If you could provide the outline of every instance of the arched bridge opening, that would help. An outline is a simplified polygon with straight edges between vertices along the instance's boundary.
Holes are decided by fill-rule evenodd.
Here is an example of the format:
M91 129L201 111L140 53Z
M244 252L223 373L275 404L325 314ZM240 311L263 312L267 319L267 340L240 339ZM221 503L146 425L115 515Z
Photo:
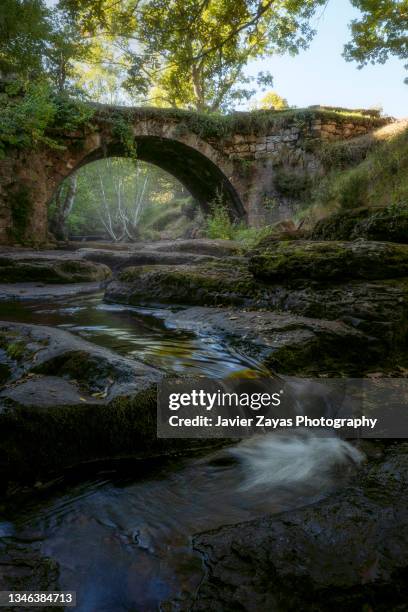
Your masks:
M135 138L136 151L137 159L157 166L177 178L197 201L205 213L209 213L213 203L220 203L225 206L232 219L241 220L246 220L246 212L238 194L228 177L211 159L196 149L174 139L155 136L141 136ZM74 171L88 163L99 160L105 157L120 157L127 154L123 144L118 142L111 142L94 150L80 161L73 170Z

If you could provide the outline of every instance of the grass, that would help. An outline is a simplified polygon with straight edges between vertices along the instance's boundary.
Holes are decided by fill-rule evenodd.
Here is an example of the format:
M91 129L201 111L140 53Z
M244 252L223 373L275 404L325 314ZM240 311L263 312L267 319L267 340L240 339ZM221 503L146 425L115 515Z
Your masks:
M10 358L18 361L19 360L23 357L25 350L26 346L24 342L22 341L17 341L12 343L7 346L6 351L7 354Z
M364 138L363 142L352 142L334 143L327 176L314 185L311 195L311 205L302 214L316 219L325 216L329 213L363 207L408 207L408 122L404 121L376 132L368 138ZM356 149L360 149L359 154L363 158L356 162Z
M271 234L276 232L276 228L272 226L266 226L261 228L249 227L243 222L238 222L230 218L227 208L221 197L217 197L211 205L211 212L206 218L205 233L208 238L215 239L233 240L241 243L244 249L248 249L253 247L261 240Z

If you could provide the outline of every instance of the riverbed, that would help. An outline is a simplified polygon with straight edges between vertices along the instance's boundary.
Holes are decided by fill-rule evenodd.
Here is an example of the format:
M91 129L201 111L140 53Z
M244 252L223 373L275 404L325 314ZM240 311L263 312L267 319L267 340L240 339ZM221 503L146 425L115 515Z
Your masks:
M182 601L197 589L205 571L202 558L192 547L192 535L228 524L235 524L270 513L277 513L314 502L332 490L337 480L327 467L340 456L337 440L273 438L248 442L206 455L168 460L143 461L104 467L92 473L75 473L47 491L24 499L24 504L8 504L0 532L8 540L32 546L58 563L60 589L77 591L79 612L118 612L133 611L150 612L171 601L171 609L179 609ZM151 306L136 307L103 303L102 293L66 298L62 301L13 301L0 303L0 319L59 327L88 340L172 374L216 377L265 375L265 368L254 359L234 349L221 337L176 328L167 322L168 308ZM263 487L255 486L251 479L254 465L264 472Z

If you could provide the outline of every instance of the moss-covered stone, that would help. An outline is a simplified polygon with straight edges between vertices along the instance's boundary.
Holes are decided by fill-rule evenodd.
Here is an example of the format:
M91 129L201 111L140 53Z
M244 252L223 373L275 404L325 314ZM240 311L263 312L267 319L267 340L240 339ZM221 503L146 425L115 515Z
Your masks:
M208 305L227 304L244 304L261 299L264 289L261 283L257 283L250 273L244 260L238 259L229 259L228 262L211 263L189 266L185 265L177 266L150 266L130 267L123 270L119 275L118 282L113 282L108 285L106 292L106 298L110 300L128 303L139 303L143 301L153 301L165 303L206 304Z
M107 279L111 275L111 271L106 265L78 259L66 260L68 259L50 259L30 257L26 259L0 256L0 283L30 282L63 283L99 282Z
M251 256L249 267L255 277L268 282L296 279L308 279L329 281L333 280L362 279L375 279L394 278L408 276L408 246L399 244L368 241L346 242L326 242L293 241L278 243L263 251L259 250Z
M358 238L363 238L371 240L389 241L399 243L408 243L408 206L396 206L394 207L363 207L340 212L331 215L320 220L313 229L311 233L311 238L315 240L352 240Z

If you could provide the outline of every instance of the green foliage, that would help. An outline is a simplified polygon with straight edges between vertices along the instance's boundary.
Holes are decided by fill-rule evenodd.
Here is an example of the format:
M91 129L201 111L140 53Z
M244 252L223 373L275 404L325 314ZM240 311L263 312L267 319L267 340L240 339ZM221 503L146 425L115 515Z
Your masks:
M225 204L221 196L218 196L211 205L211 213L207 217L205 230L207 238L216 239L233 240L241 243L244 249L253 247L258 242L272 232L276 232L272 226L266 226L261 228L249 227L243 222L238 222L231 219Z
M407 37L408 21L407 0L351 0L352 4L363 13L360 17L351 23L352 41L345 45L344 56L349 60L356 60L361 67L369 63L385 63L390 56L395 56L404 60L408 59L408 48Z
M260 110L283 110L288 108L288 104L287 100L283 98L278 94L274 91L269 91L258 101L254 104L253 108Z
M364 160L356 166L348 169L334 169L316 186L313 196L314 209L327 212L340 209L357 208L363 206L407 206L408 198L408 129L405 128L402 132L388 140L380 142L373 148L369 152Z
M8 345L6 349L7 354L10 358L18 361L19 360L24 356L26 346L24 342L22 341L18 341L8 344Z
M237 227L236 222L232 221L229 214L221 194L218 194L214 200L210 205L211 212L206 219L206 226L205 231L208 238L215 239L233 240L236 233Z
M88 36L83 36L78 26L77 20L66 11L60 9L58 5L49 8L46 0L2 0L0 7L0 74L13 78L20 79L26 83L39 78L45 78L56 91L68 90L74 85L79 63L90 59L90 52L93 45Z
M52 140L45 135L46 127L53 123L56 113L56 108L52 100L48 86L42 82L36 82L29 85L24 93L19 91L19 95L9 95L8 92L0 94L2 103L0 107L0 151L4 157L5 148L9 145L24 148L29 148L39 143L51 144Z
M46 81L40 80L28 84L25 88L15 83L9 86L5 92L0 94L1 103L0 110L0 155L4 156L8 147L16 147L29 149L41 144L54 148L63 148L61 142L50 135L50 128L58 129L62 131L74 131L80 126L88 123L95 110L81 100L72 98L65 93L56 95Z
M108 234L106 227L112 227L114 236L121 237L121 221L125 216L133 226L138 239L154 240L160 238L161 233L167 233L172 238L182 237L191 228L199 226L201 222L198 208L192 201L191 197L176 179L159 168L146 163L126 158L108 158L86 165L77 172L77 191L73 207L68 219L68 232L72 235L81 235ZM49 207L49 215L51 227L55 213L55 201ZM62 199L66 188L62 185Z
M130 158L137 159L137 148L133 131L133 126L130 118L128 119L122 114L118 113L112 114L112 133L120 142L123 146L125 151Z
M323 0L307 0L297 1L285 0L260 2L252 0L188 0L159 0L147 0L140 5L135 33L141 48L136 55L129 44L128 55L131 65L126 87L149 94L156 105L195 109L206 112L213 112L230 108L236 104L249 99L256 92L252 87L254 80L262 89L272 84L272 75L260 73L255 78L245 75L245 65L252 59L284 51L294 53L307 46L313 33L308 23L319 4L323 4Z
M379 143L370 135L360 137L348 140L319 144L315 151L326 170L343 170L357 165L365 159L368 153L376 147Z
M0 71L4 74L16 74L24 78L41 73L43 68L43 58L52 35L51 14L42 0L3 0L0 4Z

